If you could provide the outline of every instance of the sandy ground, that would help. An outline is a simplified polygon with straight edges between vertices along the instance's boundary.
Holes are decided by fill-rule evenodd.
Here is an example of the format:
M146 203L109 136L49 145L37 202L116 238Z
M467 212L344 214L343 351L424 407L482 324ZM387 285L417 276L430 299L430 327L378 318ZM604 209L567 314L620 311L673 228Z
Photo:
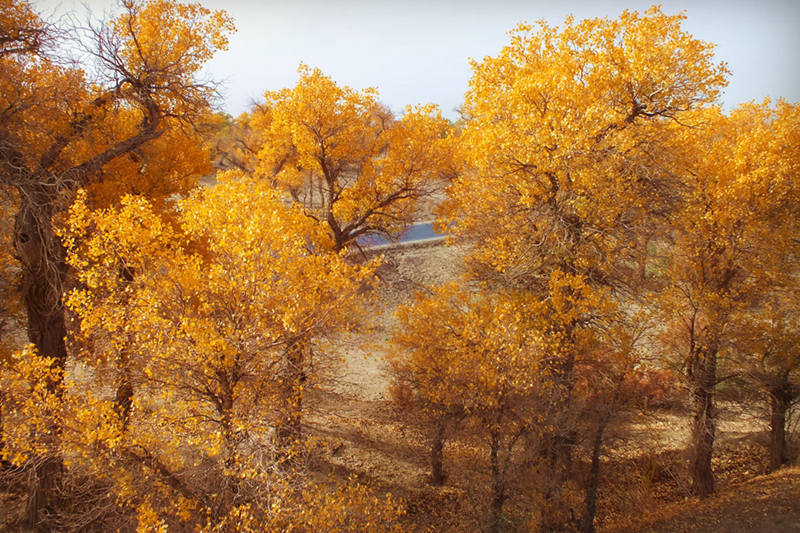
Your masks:
M343 475L354 475L403 497L409 502L409 518L416 524L429 524L433 530L472 530L476 524L468 519L452 523L455 510L481 506L481 502L466 502L470 477L453 478L441 489L428 486L428 438L413 420L405 419L393 410L388 391L390 381L384 359L394 321L393 313L397 306L408 301L414 293L428 285L445 283L458 278L462 272L461 250L440 244L405 245L384 252L384 262L379 271L381 279L380 306L371 329L346 344L343 366L335 385L314 401L316 408L308 419L309 429L324 442L329 467ZM600 514L600 529L614 531L621 515L641 516L641 509L661 508L666 504L682 505L688 497L688 481L685 476L685 447L689 434L689 413L673 409L655 409L646 413L632 412L623 417L612 431L603 459L606 481L605 514ZM724 492L764 472L763 442L768 425L759 407L720 402L718 436L714 466L719 489ZM471 455L477 466L484 463L479 443L451 442L445 449L445 462L459 460ZM625 479L625 489L617 491L620 479Z
M341 393L348 393L362 401L386 400L386 393L389 380L384 359L392 329L395 325L394 312L399 305L409 302L414 294L428 287L453 281L461 275L461 253L458 248L445 246L442 241L406 244L382 250L383 261L378 270L378 275L381 280L377 299L378 307L368 326L368 330L350 343L345 354L345 364L338 386L333 389Z

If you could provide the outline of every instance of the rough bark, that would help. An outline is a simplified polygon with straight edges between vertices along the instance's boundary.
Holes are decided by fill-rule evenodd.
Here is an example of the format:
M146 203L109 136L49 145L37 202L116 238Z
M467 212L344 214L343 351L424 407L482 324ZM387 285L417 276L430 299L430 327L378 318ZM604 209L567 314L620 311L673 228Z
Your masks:
M27 313L27 331L30 342L34 344L39 354L44 357L52 357L60 370L64 369L67 357L65 309L61 298L67 269L64 259L64 250L53 231L50 211L45 207L50 200L33 190L24 195L16 219L14 240L15 250L20 262L22 272L24 305ZM32 472L26 509L26 521L28 529L36 531L42 530L41 520L43 511L53 507L58 479L62 470L62 461L59 457L45 456L38 461ZM56 391L61 383L48 383L51 390ZM54 436L58 438L59 428L53 428Z
M554 431L542 437L542 455L546 462L548 475L547 486L544 495L544 510L541 520L543 530L550 531L565 527L560 521L559 513L552 511L563 506L561 500L565 486L575 471L573 450L579 439L572 418L574 406L572 401L575 383L574 374L576 355L574 349L570 349L566 355L559 362L555 373L556 377L557 392L552 401L553 425ZM575 332L575 324L569 324L564 329L566 338L572 340Z
M5 439L4 435L5 433L2 416L2 409L0 409L0 471L10 466L11 464L10 462L4 459L3 451L5 447ZM4 395L2 390L0 390L0 405L2 405L4 399Z
M25 513L26 528L31 531L40 532L47 532L51 530L44 521L48 510L56 510L58 506L56 494L59 480L63 469L63 463L60 457L51 456L42 458L34 468L31 474Z
M769 467L770 471L776 470L787 463L788 459L786 447L786 438L785 434L786 414L791 404L791 395L782 390L776 390L771 392L770 397L770 406L771 410L770 423L770 458Z
M490 509L489 532L496 533L500 531L502 519L502 510L506 495L504 473L501 467L498 455L500 444L500 440L497 434L492 434L490 445L490 460L492 480L492 491Z
M20 261L23 283L23 295L27 316L27 331L30 342L34 344L41 356L55 358L57 364L63 370L67 354L65 339L66 335L65 309L61 298L63 292L67 269L64 258L65 254L60 242L53 232L51 216L48 209L40 207L38 203L46 204L49 200L34 194L26 194L19 209L16 220L14 240L15 250Z
M716 371L717 361L717 350L713 348L702 348L697 350L696 356L690 371L694 412L691 434L690 466L691 486L691 491L693 495L704 498L712 494L714 490L714 480L711 462L713 453L716 425L714 400L717 375Z

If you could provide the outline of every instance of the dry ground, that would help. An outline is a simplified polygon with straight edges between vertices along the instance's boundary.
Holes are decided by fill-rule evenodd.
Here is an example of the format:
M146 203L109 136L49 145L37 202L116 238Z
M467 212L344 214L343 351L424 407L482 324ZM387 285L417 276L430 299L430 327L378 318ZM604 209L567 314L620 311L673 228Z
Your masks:
M386 253L385 266L381 267L383 313L376 316L375 327L347 350L345 364L336 386L313 402L317 407L308 420L310 430L324 441L326 466L343 475L355 475L408 500L408 526L433 531L476 531L485 504L475 486L486 485L484 446L479 440L460 437L445 447L445 464L450 466L450 478L444 488L432 488L428 483L428 439L423 429L394 410L388 394L389 379L384 357L393 320L392 311L423 286L453 281L460 273L459 250L431 244L403 247ZM714 463L720 497L702 503L689 499L684 448L689 436L688 412L677 407L629 413L612 429L603 462L603 483L598 525L601 531L800 531L800 470L796 469L770 477L754 477L765 472L766 460L764 445L766 422L760 407L721 402L717 445ZM635 523L644 513L658 522Z
M381 293L382 313L377 313L372 329L358 338L343 341L344 361L335 384L306 404L313 408L306 421L310 433L321 443L316 458L320 472L332 472L338 477L355 476L407 501L406 528L427 531L476 531L485 508L485 494L475 488L487 486L485 445L477 439L462 436L445 446L445 463L450 478L442 489L428 485L428 437L415 421L394 411L388 392L389 379L384 358L393 321L393 310L423 286L456 280L460 272L459 250L429 243L403 247L387 253L380 271L384 284ZM796 467L763 477L766 455L763 444L767 425L759 407L721 402L720 421L714 466L720 494L702 503L688 498L684 449L688 434L688 412L675 408L627 413L612 430L603 459L601 497L598 519L599 531L627 531L800 532L800 468ZM524 521L514 525L524 531ZM508 507L512 514L515 510L512 502ZM525 500L517 493L511 498ZM5 521L0 515L0 531Z
M657 517L650 517L639 522L633 522L617 531L637 531L657 533L702 531L707 532L756 533L781 533L800 532L800 467L790 467L769 475L759 476L731 486L705 501L693 501L667 506L659 512Z

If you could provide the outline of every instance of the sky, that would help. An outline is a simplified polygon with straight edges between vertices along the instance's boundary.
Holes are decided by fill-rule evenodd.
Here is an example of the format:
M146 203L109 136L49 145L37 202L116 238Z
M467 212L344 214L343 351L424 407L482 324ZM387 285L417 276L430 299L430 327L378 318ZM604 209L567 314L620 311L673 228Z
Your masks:
M338 83L356 88L378 87L381 101L398 114L408 105L432 102L439 105L447 118L455 119L471 74L469 60L497 54L508 41L507 32L520 22L543 19L552 25L560 25L570 13L578 19L594 17L616 17L625 9L645 11L653 1L589 0L327 0L200 0L208 8L226 10L234 17L238 31L231 37L229 51L220 52L206 67L206 76L222 82L223 110L235 116L247 110L252 103L262 99L264 91L294 86L300 62L319 68ZM716 59L727 62L733 74L722 100L727 109L739 103L768 97L800 101L800 0L663 0L661 9L668 14L685 11L684 28L696 37L716 44ZM87 7L96 15L115 8L112 0L31 0L32 6L45 15L72 11L84 19Z

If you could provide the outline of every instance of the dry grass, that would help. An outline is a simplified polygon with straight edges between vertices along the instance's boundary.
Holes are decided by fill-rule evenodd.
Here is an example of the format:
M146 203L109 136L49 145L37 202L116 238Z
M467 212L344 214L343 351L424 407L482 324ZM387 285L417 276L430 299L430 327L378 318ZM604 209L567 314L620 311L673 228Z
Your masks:
M395 412L388 395L389 378L384 360L395 308L426 285L443 283L457 279L460 269L460 250L440 245L411 245L386 252L385 264L380 271L383 283L381 291L382 313L377 316L372 330L363 335L347 352L341 379L333 391L315 399L314 414L308 418L310 430L325 442L325 466L343 475L353 475L404 498L408 503L408 527L433 531L477 531L482 506L480 486L485 486L485 447L481 441L462 433L445 447L445 464L450 476L445 487L438 488L428 485L428 437L412 417ZM665 517L670 509L682 509L688 500L685 447L689 433L689 412L679 406L645 413L629 412L611 431L604 458L598 526L603 531L628 531L645 510L652 517ZM767 450L763 447L767 425L760 406L720 402L720 415L714 468L720 493L725 494L765 471ZM689 505L687 513L713 514L714 510ZM781 500L777 499L775 509L781 513ZM513 503L509 502L510 512L514 514Z

